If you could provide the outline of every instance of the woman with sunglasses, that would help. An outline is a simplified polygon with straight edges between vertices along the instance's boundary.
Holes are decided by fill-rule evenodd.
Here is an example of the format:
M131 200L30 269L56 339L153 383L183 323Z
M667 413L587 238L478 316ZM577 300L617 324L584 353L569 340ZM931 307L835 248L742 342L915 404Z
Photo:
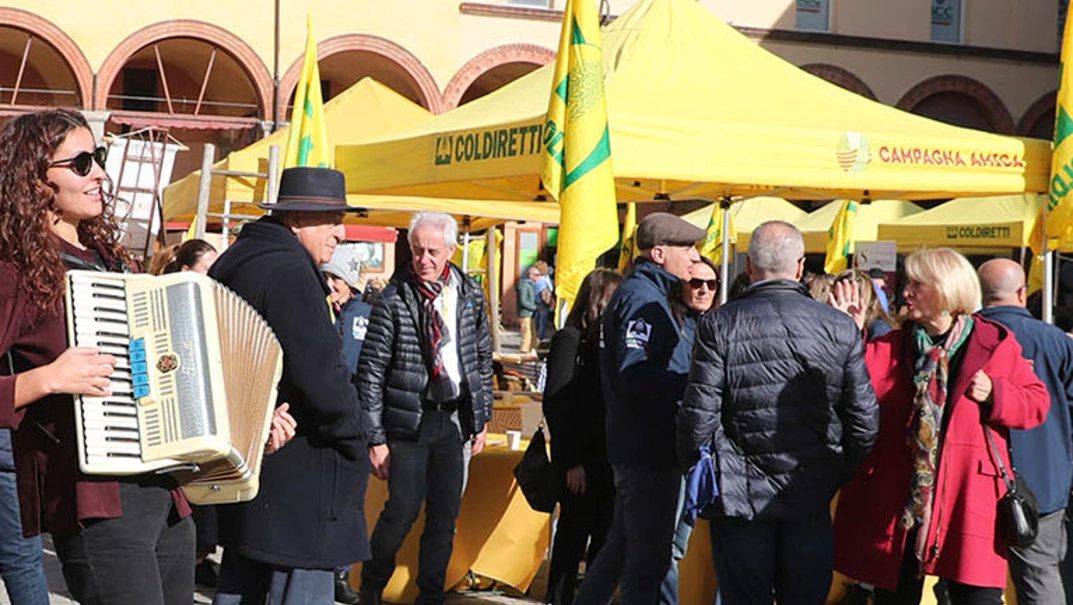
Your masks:
M83 116L68 110L52 110L20 116L0 131L0 354L8 354L15 373L0 377L0 427L12 428L20 508L26 533L51 532L68 588L76 601L84 604L121 605L189 605L193 591L194 530L187 501L170 476L151 474L121 477L87 476L79 471L71 394L106 396L116 358L91 347L68 347L63 307L64 275L68 268L126 271L127 255L118 243L118 230L107 191L103 148L98 148Z

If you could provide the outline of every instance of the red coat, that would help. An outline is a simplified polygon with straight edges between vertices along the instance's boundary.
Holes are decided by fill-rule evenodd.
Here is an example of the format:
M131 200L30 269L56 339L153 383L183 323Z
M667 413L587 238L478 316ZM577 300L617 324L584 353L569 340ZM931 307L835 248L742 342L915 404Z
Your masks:
M1032 371L1011 331L977 316L950 390L945 411L949 418L942 440L931 526L925 548L924 572L971 585L1000 588L1006 586L1006 544L996 533L996 501L1007 491L994 462L981 425L981 406L965 395L971 377L982 368L993 381L993 404L987 422L1008 470L1007 428L1029 429L1042 423L1049 407L1049 393ZM909 499L911 463L907 437L913 393L913 363L909 333L899 329L868 344L866 362L880 406L880 429L878 440L867 461L840 493L834 528L836 569L848 577L894 591L906 547L906 532L898 521Z

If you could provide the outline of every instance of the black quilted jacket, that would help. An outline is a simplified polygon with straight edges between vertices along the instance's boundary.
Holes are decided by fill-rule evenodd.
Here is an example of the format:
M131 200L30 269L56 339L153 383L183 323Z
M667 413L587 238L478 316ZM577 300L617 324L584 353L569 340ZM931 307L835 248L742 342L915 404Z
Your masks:
M677 440L680 460L688 466L703 444L713 444L720 496L710 513L726 517L782 519L807 517L827 508L833 495L865 459L876 439L879 420L877 401L864 363L862 335L848 315L811 299L802 285L788 280L773 280L755 285L745 295L702 317L697 330L690 379L679 414Z
M354 381L367 422L370 445L386 444L389 438L416 439L420 425L423 395L429 380L429 366L424 354L423 308L414 287L412 272L405 266L382 292L373 309ZM451 264L452 279L461 279L457 320L459 351L464 387L470 405L460 405L459 414L462 430L470 435L479 433L492 415L492 349L489 320L483 291L475 280L464 276L460 269Z

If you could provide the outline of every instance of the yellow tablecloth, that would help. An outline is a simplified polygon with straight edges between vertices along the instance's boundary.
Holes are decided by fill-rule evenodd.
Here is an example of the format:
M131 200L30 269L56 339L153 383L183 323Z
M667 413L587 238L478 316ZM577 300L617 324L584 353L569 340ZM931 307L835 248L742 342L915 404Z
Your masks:
M513 468L521 458L527 442L522 443L523 451L512 451L505 447L505 436L489 434L489 445L482 453L471 460L468 481L457 522L453 553L447 572L445 586L452 587L460 583L469 571L526 591L538 571L547 551L550 538L550 515L533 511L528 505L513 478ZM419 539L424 521L423 513L416 522L398 554L396 570L383 594L385 602L413 603L418 593L416 582ZM387 498L387 483L371 477L366 497L366 518L371 533ZM351 584L360 585L360 564L351 570Z

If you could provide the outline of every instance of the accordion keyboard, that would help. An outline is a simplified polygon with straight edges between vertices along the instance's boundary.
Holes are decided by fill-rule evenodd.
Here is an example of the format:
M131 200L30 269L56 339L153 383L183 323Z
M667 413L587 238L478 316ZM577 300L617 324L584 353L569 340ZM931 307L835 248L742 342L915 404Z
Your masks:
M99 347L102 352L115 356L117 362L110 379L110 395L105 397L81 397L83 444L86 462L96 465L123 465L122 459L141 461L141 456L137 404L133 396L132 372L125 289L120 283L85 281L72 298L72 304L83 310L75 326L75 346Z

